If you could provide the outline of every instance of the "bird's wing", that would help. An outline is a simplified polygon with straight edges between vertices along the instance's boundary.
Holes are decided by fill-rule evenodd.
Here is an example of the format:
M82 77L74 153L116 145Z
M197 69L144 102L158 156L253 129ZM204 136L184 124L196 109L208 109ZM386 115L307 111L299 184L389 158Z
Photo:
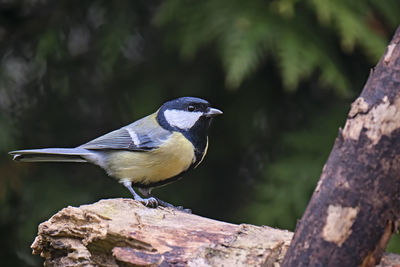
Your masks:
M104 135L80 146L81 148L98 150L107 149L126 150L137 151L149 151L158 148L171 134L171 132L164 129L157 124L154 113L129 125Z

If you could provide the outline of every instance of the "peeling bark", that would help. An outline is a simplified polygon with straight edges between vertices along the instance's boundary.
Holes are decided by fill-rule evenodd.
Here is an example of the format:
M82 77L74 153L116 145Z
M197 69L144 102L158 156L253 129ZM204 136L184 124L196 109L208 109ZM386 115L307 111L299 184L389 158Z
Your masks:
M336 243L340 247L352 232L351 228L357 215L359 208L336 206L330 205L328 208L328 212L325 224L322 233L322 237L327 241Z
M352 105L344 129L340 131L328 160L323 170L318 184L302 219L298 223L293 240L282 264L284 266L375 266L380 260L400 217L400 27L399 27L385 54L371 74L360 96Z

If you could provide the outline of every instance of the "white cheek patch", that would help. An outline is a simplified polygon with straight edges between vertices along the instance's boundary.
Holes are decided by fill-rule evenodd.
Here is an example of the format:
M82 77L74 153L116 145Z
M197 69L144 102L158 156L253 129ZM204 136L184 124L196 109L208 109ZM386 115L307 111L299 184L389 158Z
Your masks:
M165 118L170 125L184 130L190 129L198 120L202 115L204 113L200 112L190 112L181 110L177 110L173 109L175 110L166 110L164 113Z

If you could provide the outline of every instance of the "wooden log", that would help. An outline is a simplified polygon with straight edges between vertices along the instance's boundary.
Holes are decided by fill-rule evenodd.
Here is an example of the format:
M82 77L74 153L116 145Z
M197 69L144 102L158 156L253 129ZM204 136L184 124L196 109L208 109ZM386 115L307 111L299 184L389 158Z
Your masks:
M265 226L256 226L245 224L237 225L218 221L166 208L150 209L131 199L108 199L89 205L64 208L48 220L39 225L38 235L32 245L33 253L42 256L45 260L45 266L205 266L272 266L277 267L281 261L293 235L291 232L272 228ZM400 255L388 254L383 259L380 266L385 267L400 266Z
M297 225L293 240L282 264L284 266L375 266L380 260L390 238L397 227L400 216L400 27L399 27L385 53L370 76L360 96L352 105L344 129L340 131L313 195L301 220Z
M45 258L45 266L220 266L262 266L266 264L271 266L275 263L280 262L292 236L291 232L265 227L261 227L244 224L238 225L222 222L167 208L160 207L156 209L147 208L132 199L110 199L100 201L96 203L79 207L67 207L60 211L45 222L39 225L39 232L32 246L33 254L38 254Z

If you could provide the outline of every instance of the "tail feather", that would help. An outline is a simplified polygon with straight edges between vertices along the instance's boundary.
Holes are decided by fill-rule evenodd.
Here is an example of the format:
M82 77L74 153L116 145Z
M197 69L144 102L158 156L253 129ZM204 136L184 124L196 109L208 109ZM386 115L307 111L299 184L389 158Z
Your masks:
M28 162L87 162L84 157L90 155L90 152L84 149L80 148L46 148L42 149L37 149L10 151L9 154L14 156L13 159L17 161Z

